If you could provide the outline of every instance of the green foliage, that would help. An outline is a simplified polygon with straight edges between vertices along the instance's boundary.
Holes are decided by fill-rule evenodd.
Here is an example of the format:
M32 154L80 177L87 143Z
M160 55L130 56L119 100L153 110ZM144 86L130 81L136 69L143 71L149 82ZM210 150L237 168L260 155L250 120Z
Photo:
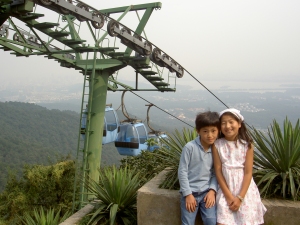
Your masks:
M79 114L71 111L49 110L43 107L33 104L17 102L0 102L0 125L1 129L0 142L0 192L4 190L5 185L7 181L9 171L14 171L18 179L22 174L22 169L25 164L44 164L55 161L57 157L64 156L69 154L74 157L76 153L79 133ZM122 158L113 144L103 145L101 165L106 165L119 164L119 160Z
M166 178L160 186L160 188L171 189L179 189L178 172L178 168L180 160L182 149L188 142L193 140L197 137L197 133L195 129L194 130L190 130L185 128L184 127L181 134L176 128L175 133L171 134L173 135L168 135L168 140L161 139L163 146L155 155L162 160L162 165L163 163L164 167L168 168L168 171L166 175Z
M98 224L123 225L130 225L137 224L136 215L136 203L137 191L140 186L139 174L127 168L122 168L118 169L115 166L111 167L107 167L102 170L99 177L99 184L91 179L89 179L86 183L88 190L95 195L97 200L94 211L89 215L90 219L88 224L94 225Z
M56 157L76 152L79 121L79 116L76 112L53 110L49 110L43 107L34 104L15 102L0 102L0 125L1 129L0 142L0 191L2 191L7 181L7 175L9 170L15 170L18 178L21 175L23 166L26 164L44 164L50 161L54 161Z
M165 166L160 158L155 155L159 151L157 150L152 151L154 152L146 151L142 151L140 155L136 156L126 156L128 157L122 159L120 167L123 168L128 168L134 171L139 174L140 178L140 185L143 185L155 176L165 168Z
M64 213L70 210L72 206L75 168L74 161L70 160L61 161L53 165L47 166L38 165L30 166L25 166L23 173L23 178L18 180L15 175L11 175L4 192L0 194L0 216L10 222L17 221L19 217L16 215L22 216L23 213L32 211L37 206L41 206L45 209L53 208L55 210L62 209L61 213Z
M41 207L39 211L35 208L34 209L33 214L28 212L24 213L23 219L22 220L22 224L27 225L57 225L59 224L68 218L71 214L70 212L66 212L62 217L60 216L61 210L59 209L55 215L55 210L50 208L50 209L45 212L42 207Z
M154 138L150 138L146 140L147 145L150 146L158 145L159 144Z
M278 123L274 120L266 135L260 131L253 129L252 135L255 142L254 144L258 151L255 151L255 156L254 165L256 169L254 172L254 176L261 193L265 196L281 196L284 198L291 198L295 200L300 200L299 192L300 184L300 132L299 119L294 128L289 120L286 118L283 124L283 132L282 132Z

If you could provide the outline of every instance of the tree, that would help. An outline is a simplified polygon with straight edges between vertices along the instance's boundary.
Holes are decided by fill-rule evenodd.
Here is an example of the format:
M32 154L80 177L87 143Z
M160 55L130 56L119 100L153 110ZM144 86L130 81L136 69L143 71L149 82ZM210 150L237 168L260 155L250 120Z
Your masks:
M26 212L32 212L36 207L41 206L46 210L52 208L56 211L61 209L61 214L63 214L72 208L73 192L74 185L75 165L73 160L61 160L55 164L47 166L40 165L26 166L25 165L22 178L18 180L15 175L11 175L8 181L4 191L0 196L0 215L9 221L19 221L18 215L21 216Z

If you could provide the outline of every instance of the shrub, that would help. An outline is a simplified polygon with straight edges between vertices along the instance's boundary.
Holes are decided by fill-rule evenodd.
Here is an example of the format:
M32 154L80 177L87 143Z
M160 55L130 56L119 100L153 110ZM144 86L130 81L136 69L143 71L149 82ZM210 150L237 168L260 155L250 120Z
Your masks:
M33 213L25 212L22 220L22 224L27 225L57 225L59 224L68 218L71 214L70 212L66 212L61 218L60 216L61 210L59 209L55 215L55 213L54 209L51 209L51 208L45 212L41 206L39 212L35 207Z
M300 176L300 134L299 119L294 128L289 120L286 118L283 124L283 132L282 132L278 123L274 120L266 135L259 130L253 129L252 136L254 140L254 144L257 150L254 154L254 167L255 169L253 174L262 195L266 197L274 196L276 197L281 196L284 198L291 198L295 200L299 200Z
M143 185L150 180L159 173L165 168L165 165L163 164L161 159L154 154L158 152L158 150L154 150L153 152L147 151L143 151L137 156L126 156L128 157L122 159L121 162L120 168L129 168L129 169L134 171L139 174L140 179L140 183L141 187Z
M127 168L122 168L118 169L114 166L112 167L107 167L101 170L99 177L99 183L98 183L91 179L86 180L85 183L89 192L93 194L96 198L98 202L92 203L96 206L92 213L87 216L91 218L90 219L87 224L91 224L94 225L98 224L123 225L130 225L137 224L137 215L136 203L137 191L140 186L139 174Z
M60 161L53 165L47 166L39 165L25 166L22 179L18 180L15 175L11 175L4 190L0 195L0 216L11 223L16 223L19 219L18 215L21 216L26 212L32 212L36 206L42 206L45 210L52 208L55 210L61 209L61 214L69 211L72 207L74 180L75 168L74 161L70 160L65 161Z

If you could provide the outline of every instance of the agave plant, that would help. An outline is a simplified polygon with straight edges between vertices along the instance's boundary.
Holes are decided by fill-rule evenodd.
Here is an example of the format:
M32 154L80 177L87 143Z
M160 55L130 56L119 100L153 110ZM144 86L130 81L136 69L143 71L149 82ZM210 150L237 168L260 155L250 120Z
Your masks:
M195 129L194 130L190 130L185 128L184 127L181 134L176 128L175 133L171 134L173 135L168 135L168 139L166 140L162 138L161 139L162 144L163 142L163 147L156 154L157 157L161 158L162 162L162 163L168 170L167 175L166 173L166 178L160 186L161 188L170 189L179 189L178 170L182 149L188 142L193 140L197 137L197 133Z
M265 196L281 196L284 198L291 198L295 200L299 199L300 177L300 134L299 119L294 128L289 120L286 118L283 124L283 132L282 132L278 123L274 120L266 135L262 132L253 128L252 135L256 149L254 157L254 165L255 169L253 174L261 193Z
M28 212L24 213L22 221L22 224L27 225L57 225L59 224L68 218L71 214L70 212L65 213L63 217L60 217L60 209L55 215L54 209L50 209L45 212L43 208L42 207L38 210L39 209L35 208L32 215L29 213Z
M112 167L107 167L102 170L99 177L99 183L95 182L94 180L90 179L86 183L87 188L91 193L95 195L97 200L100 200L95 203L95 210L89 215L90 219L87 224L95 225L98 224L123 225L136 224L137 218L136 202L137 192L139 188L139 174L127 168L122 168L118 169L114 166Z

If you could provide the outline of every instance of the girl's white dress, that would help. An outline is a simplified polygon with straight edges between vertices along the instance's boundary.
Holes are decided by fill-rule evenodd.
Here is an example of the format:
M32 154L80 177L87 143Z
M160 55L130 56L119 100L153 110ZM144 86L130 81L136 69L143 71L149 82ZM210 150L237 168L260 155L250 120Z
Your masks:
M264 223L263 216L266 211L265 207L262 203L258 189L252 177L249 187L242 203L241 204L240 209L236 212L231 211L228 206L224 195L221 189L219 188L216 198L217 208L217 222L222 224L231 225L258 225ZM235 196L239 194L241 188L244 175L244 165L245 161L246 153L248 149L248 144L243 144L239 141L236 147L236 142L232 141L228 141L223 138L216 140L215 145L218 151L220 159L222 163L222 172L225 179L228 187L233 195Z

